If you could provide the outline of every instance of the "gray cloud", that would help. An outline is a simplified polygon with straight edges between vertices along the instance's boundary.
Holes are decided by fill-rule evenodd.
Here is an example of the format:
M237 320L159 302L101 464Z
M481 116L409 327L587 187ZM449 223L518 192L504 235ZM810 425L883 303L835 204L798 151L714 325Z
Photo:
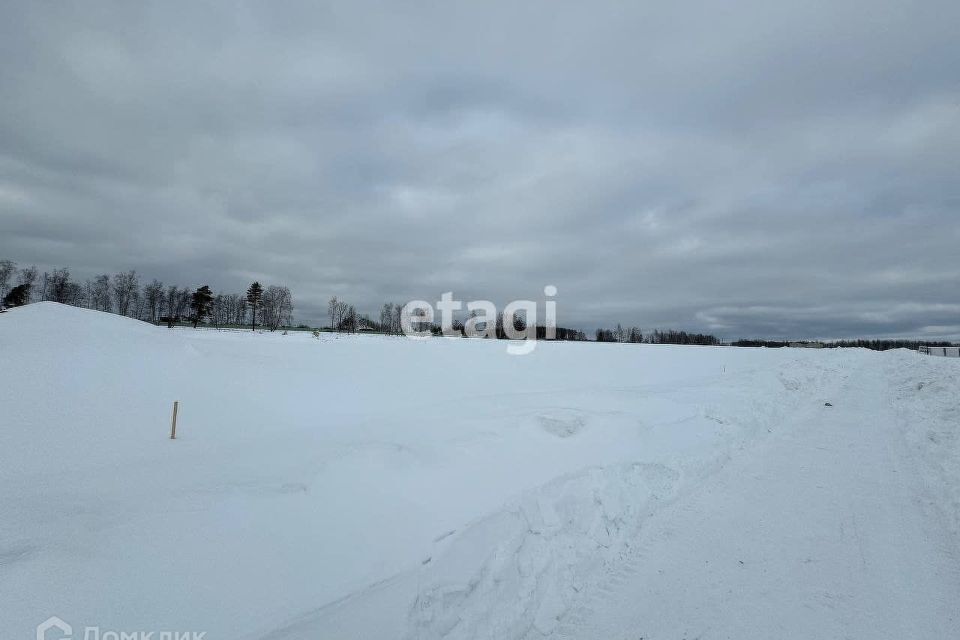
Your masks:
M960 337L960 49L954 35L960 12L956 2L860 2L622 3L165 3L3 3L0 39L0 256L46 267L69 264L79 277L131 268L171 282L239 291L252 277L292 287L301 320L320 320L327 296L341 294L372 314L383 301L428 297L453 289L461 298L537 298L545 284L557 284L561 324L586 328L614 323L706 329L728 337L911 335Z

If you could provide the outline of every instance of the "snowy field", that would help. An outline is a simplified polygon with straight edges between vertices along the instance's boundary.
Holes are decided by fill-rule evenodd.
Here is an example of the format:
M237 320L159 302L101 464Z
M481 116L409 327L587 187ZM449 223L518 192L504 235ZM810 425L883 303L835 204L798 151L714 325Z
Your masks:
M496 639L567 638L609 640L721 638L958 638L960 632L960 361L900 351L749 349L542 342L530 356L510 356L498 341L325 335L169 330L110 315L42 302L0 316L0 639L33 639L36 625L54 614L79 629L206 632L206 639ZM172 401L180 400L179 439L168 440Z

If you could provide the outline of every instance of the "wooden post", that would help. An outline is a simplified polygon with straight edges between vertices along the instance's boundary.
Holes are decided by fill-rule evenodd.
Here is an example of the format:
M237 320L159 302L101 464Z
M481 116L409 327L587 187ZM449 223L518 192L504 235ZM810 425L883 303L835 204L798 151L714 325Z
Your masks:
M170 439L176 439L176 429L178 409L178 401L175 401L173 406L172 423L171 430Z

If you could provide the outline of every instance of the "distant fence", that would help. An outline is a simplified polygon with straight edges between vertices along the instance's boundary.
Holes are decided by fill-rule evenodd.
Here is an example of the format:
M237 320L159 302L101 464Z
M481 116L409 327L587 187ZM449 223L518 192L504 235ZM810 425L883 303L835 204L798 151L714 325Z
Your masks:
M945 357L960 357L960 347L948 347L926 346L920 346L918 350L919 353L936 356Z

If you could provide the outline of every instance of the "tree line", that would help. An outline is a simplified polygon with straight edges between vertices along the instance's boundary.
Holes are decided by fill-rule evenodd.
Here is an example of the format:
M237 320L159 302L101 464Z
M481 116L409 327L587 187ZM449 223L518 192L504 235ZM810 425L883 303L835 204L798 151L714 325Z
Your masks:
M18 306L36 301L51 301L118 314L172 327L187 321L197 327L201 322L218 327L247 325L254 329L258 326L272 330L293 324L293 300L289 287L274 285L265 288L257 281L244 293L213 293L207 284L195 289L164 284L155 279L142 285L138 274L133 270L112 275L102 274L81 283L71 280L70 270L65 267L39 274L36 267L17 268L15 262L0 259L0 299L5 307ZM401 335L403 303L383 303L377 320L359 312L353 304L335 296L328 301L327 312L329 330L340 332L372 332L394 335ZM618 324L616 329L597 329L595 341L661 344L720 344L714 336L676 331L655 331L646 336L637 326L626 329ZM554 339L560 341L587 341L589 337L581 330L556 326ZM507 339L503 314L497 313L491 333L499 339ZM415 328L440 336L443 332L440 324L414 321ZM464 335L465 319L458 318L453 321L454 334ZM526 322L521 315L513 318L516 332L526 331ZM537 325L535 329L537 339L546 339L546 327ZM487 329L485 322L476 325L481 332Z
M850 340L827 341L821 341L814 343L817 347L826 348L863 348L878 351L884 351L894 349L905 349L916 350L921 346L947 347L956 345L948 341L927 341L896 339L848 339ZM790 346L791 342L779 340L749 339L740 339L730 344L739 347L756 347L779 348Z
M112 275L102 274L81 282L72 280L69 268L63 267L42 273L34 266L19 267L12 260L0 260L0 307L15 307L38 301L50 301L117 314L171 327L183 323L212 325L216 327L247 326L272 330L293 326L293 298L289 288L281 285L262 286L259 282L252 283L245 293L214 293L207 284L196 288L167 285L155 279L141 284L140 276L133 270ZM334 295L329 301L327 311L330 330L341 332L372 332L401 335L403 303L383 303L377 320L357 312L355 306ZM638 327L624 327L619 324L613 329L601 328L595 331L594 340L600 342L694 345L720 345L722 341L713 335L676 330L655 330L646 334ZM815 343L822 348L846 348L857 347L880 351L901 348L915 350L920 346L955 346L952 342L893 339L851 339ZM738 347L787 347L792 343L782 340L740 339L729 344ZM557 327L554 339L562 341L588 341L586 334L581 330ZM497 313L493 334L500 339L508 339L503 324L503 313ZM419 328L441 336L441 325L421 321L413 323ZM454 332L463 336L464 320L457 317L453 322ZM514 328L520 333L526 329L523 316L514 317ZM546 326L536 326L537 339L546 339ZM481 323L476 327L482 331L487 328Z
M156 279L141 284L140 276L133 270L110 275L104 273L81 283L72 280L69 268L64 267L40 274L35 266L19 268L12 260L0 260L0 300L4 307L22 306L31 302L48 301L113 313L157 324L165 324L170 327L187 322L196 327L202 323L219 327L248 325L254 330L259 326L272 330L293 325L293 297L288 287L279 285L262 286L259 282L253 282L245 293L214 293L207 284L196 288L167 285Z
M722 344L720 339L712 335L699 333L691 333L681 330L655 330L645 335L639 327L632 327L626 328L619 324L613 329L596 329L595 340L601 342L690 345L698 345L713 346Z

